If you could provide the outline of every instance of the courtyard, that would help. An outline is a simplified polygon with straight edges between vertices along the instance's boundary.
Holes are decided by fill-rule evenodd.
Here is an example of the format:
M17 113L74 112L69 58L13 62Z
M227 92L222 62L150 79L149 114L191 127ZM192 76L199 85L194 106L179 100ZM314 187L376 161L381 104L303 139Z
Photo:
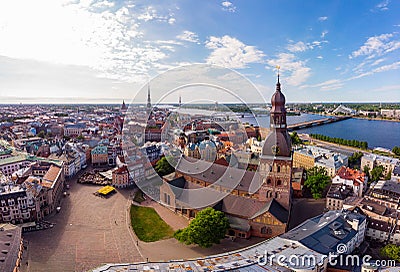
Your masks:
M135 236L129 228L128 215L129 203L128 199L130 191L122 190L106 199L97 197L93 195L101 186L86 185L78 184L74 181L70 181L70 195L62 199L61 212L46 219L54 224L53 228L41 231L25 233L24 238L28 243L28 266L25 262L21 267L25 271L86 271L105 263L112 262L137 262L143 260L137 248Z
M61 205L61 211L45 219L53 223L53 227L46 230L23 233L24 238L28 245L27 253L28 257L21 266L21 271L27 272L54 271L88 271L107 263L128 263L146 261L158 261L174 259L187 259L221 253L245 247L264 240L259 238L241 239L234 241L227 239L222 240L221 243L210 248L201 248L195 245L188 246L178 242L175 238L165 239L154 242L144 242L139 240L131 228L129 210L133 193L133 189L120 189L114 194L107 198L101 198L92 194L103 186L95 185L77 184L76 180L72 180L67 183L70 185L69 196L63 197ZM148 199L142 205L154 208L162 219L175 230L186 227L188 223L186 219L155 202Z

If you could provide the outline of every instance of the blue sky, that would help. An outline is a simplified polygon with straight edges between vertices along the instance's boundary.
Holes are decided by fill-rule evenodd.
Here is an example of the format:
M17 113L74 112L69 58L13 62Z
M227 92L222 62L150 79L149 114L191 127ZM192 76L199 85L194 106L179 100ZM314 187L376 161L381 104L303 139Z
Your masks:
M280 65L284 92L288 102L355 101L400 101L400 1L299 1L233 1L94 1L0 1L0 103L71 102L118 102L123 99L130 101L147 80L174 67L196 63L209 63L231 68L247 77L268 100L274 89L276 74L275 66Z

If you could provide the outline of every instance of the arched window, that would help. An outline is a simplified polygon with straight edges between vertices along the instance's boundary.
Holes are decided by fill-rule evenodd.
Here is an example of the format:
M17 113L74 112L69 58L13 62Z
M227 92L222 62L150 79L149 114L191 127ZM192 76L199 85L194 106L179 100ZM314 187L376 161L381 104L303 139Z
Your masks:
M278 199L280 198L280 193L278 192L275 193L275 198Z
M277 167L277 172L279 173L281 170L281 168L279 164Z
M267 191L266 196L267 198L271 198L272 196L272 191Z
M279 179L277 182L277 186L281 186L282 185L282 181Z
M267 179L267 184L271 184L272 183L271 179Z
M272 235L272 229L271 228L267 228L267 234Z

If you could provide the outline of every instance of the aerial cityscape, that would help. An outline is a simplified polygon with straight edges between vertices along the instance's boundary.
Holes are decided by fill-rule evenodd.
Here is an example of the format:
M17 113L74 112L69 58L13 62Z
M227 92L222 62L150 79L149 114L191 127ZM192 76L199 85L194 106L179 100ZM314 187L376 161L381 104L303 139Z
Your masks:
M352 271L359 272L400 271L400 61L400 2L396 1L172 1L5 1L0 4L0 246L0 272L64 271L112 272L123 271L222 271L325 272Z

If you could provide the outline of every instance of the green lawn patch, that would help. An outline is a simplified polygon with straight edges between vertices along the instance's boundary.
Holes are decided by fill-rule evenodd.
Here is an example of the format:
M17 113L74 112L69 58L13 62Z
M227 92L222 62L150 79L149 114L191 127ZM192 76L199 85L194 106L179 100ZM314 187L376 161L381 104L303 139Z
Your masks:
M136 206L132 205L130 210L131 222L133 229L140 240L146 242L152 242L173 237L174 232L172 228L166 223L165 223L153 208Z

